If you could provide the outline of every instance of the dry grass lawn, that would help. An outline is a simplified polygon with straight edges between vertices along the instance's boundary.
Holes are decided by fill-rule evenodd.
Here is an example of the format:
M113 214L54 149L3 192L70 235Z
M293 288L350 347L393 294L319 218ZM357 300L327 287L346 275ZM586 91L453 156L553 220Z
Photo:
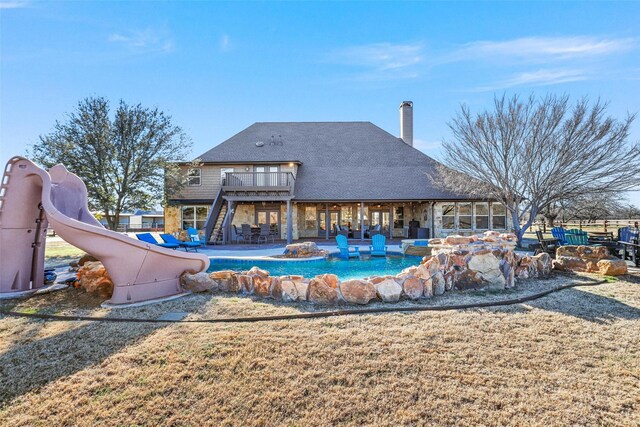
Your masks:
M571 289L522 305L488 309L357 316L311 320L296 320L238 324L121 324L78 322L50 322L0 317L0 424L8 426L221 425L255 426L270 425L618 425L640 425L640 280L631 276L625 281ZM259 314L292 313L311 309L304 305L285 305L229 296L194 295L163 304L111 312L97 308L98 301L73 289L24 301L4 303L1 307L32 312L80 313L94 315L156 317L168 311L188 310L191 319ZM564 275L551 280L522 282L518 290L505 294L451 294L428 304L507 298L530 293L570 280Z

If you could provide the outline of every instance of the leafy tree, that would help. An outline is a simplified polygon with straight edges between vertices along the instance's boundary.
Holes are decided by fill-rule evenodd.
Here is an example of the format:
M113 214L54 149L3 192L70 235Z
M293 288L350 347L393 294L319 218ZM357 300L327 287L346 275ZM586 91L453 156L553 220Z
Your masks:
M628 142L629 131L636 115L631 114L621 121L607 115L607 104L599 101L592 104L585 97L571 105L568 96L547 95L543 98L530 97L523 101L516 95L508 99L504 96L494 98L494 107L474 115L465 104L449 124L454 139L443 142L445 167L440 168L439 178L452 190L484 198L491 198L504 203L513 221L515 233L521 246L523 236L538 214L555 203L602 194L618 195L640 185L640 144Z
M103 211L110 229L117 229L121 212L135 208L147 209L163 199L165 183L171 192L183 185L178 166L173 162L183 160L190 150L191 143L180 127L173 125L171 117L156 109L149 109L139 105L129 105L121 100L111 118L109 101L101 97L85 98L79 102L75 111L67 115L65 122L56 122L52 132L42 136L31 148L30 157L47 168L60 162L84 180L87 187L90 208Z

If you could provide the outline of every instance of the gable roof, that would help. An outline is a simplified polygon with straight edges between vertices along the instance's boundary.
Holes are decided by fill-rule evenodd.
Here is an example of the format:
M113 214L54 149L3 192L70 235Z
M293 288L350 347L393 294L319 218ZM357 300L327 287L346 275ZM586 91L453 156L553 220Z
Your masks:
M452 193L428 178L426 173L435 173L438 162L370 122L257 122L201 155L199 159L205 163L275 163L300 162L295 185L295 200L318 201L362 200L369 201L396 200L421 200L434 199L445 200L466 199L466 196ZM263 146L257 147L255 142L264 142Z

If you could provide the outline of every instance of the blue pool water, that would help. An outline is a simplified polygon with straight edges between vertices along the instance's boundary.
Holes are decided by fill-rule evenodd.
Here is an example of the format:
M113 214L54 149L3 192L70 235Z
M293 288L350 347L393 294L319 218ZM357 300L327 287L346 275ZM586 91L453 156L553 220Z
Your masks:
M327 259L306 261L254 260L211 258L211 262L208 272L227 270L241 271L249 269L254 266L269 271L272 276L289 275L301 275L308 278L327 273L335 274L342 280L346 280L371 276L395 275L405 268L419 264L421 257L412 256L392 255L385 257L373 257L363 254L360 259L345 260L333 257Z

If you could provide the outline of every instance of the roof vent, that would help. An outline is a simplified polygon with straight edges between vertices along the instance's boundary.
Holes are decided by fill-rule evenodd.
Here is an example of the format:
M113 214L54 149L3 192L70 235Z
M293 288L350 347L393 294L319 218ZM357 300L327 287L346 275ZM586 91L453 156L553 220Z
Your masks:
M264 142L263 141L259 141L255 143L256 147L262 147L264 146Z

